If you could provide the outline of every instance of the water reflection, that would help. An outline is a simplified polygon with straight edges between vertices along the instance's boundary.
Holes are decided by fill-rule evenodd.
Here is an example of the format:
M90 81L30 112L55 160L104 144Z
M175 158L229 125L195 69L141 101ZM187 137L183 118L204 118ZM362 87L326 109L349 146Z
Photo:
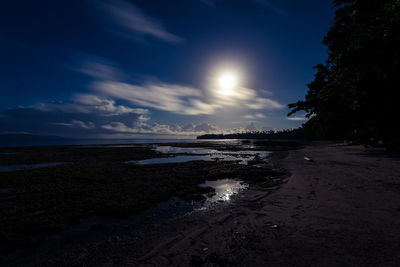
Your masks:
M202 211L211 208L220 203L230 201L234 195L246 189L248 185L232 179L221 179L223 180L211 181L207 181L199 186L205 187L209 186L215 188L215 195L211 196L207 196L206 202L188 201L175 197L167 201L162 202L148 209L126 219L106 218L94 216L86 219L81 223L71 227L61 234L68 237L72 235L80 236L84 233L96 233L96 229L100 227L102 232L111 232L117 229L133 229L147 226L156 223L160 223L166 220L177 216L181 216L196 211Z
M215 189L215 195L211 197L207 197L206 204L210 204L216 202L229 201L233 195L238 193L248 187L248 184L238 181L230 179L220 179L222 180L211 181L207 181L199 186L206 187L211 187Z
M249 161L253 161L257 159L264 159L268 156L269 152L267 151L220 151L213 149L190 147L157 146L154 151L160 152L167 155L170 155L170 157L153 158L144 160L132 161L128 161L125 163L141 164L139 165L152 164L175 163L179 163L199 160L208 161L234 161L240 164L248 165Z
M130 163L142 165L149 164L154 164L173 163L179 163L192 161L199 160L209 161L213 160L210 155L206 155L202 156L198 155L200 156L179 156L163 158L152 158L152 159L128 161L125 163L132 164Z
M218 150L212 149L203 148L193 147L183 147L163 146L157 146L155 149L155 151L160 152L166 154L179 154L183 153L188 154L214 154L219 152Z

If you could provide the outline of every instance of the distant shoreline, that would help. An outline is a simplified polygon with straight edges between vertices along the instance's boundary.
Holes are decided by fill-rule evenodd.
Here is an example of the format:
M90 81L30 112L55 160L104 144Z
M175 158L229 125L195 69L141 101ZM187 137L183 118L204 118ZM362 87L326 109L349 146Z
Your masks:
M302 129L298 128L296 129L292 129L277 131L270 131L248 132L243 133L223 134L206 134L198 136L197 135L197 139L253 139L278 139L287 140L302 139L306 139Z

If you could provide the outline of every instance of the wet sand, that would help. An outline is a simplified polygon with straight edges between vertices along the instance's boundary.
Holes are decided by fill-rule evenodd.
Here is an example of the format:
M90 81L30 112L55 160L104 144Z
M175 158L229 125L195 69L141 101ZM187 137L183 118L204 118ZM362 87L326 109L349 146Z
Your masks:
M234 202L203 213L197 213L174 219L168 222L143 231L115 237L88 247L78 249L55 260L48 261L47 264L69 264L140 266L388 266L398 266L400 262L400 185L400 158L389 154L381 149L372 149L359 146L345 146L341 144L316 143L303 149L286 152L277 152L272 156L275 164L288 170L291 174L284 185L278 191L254 186ZM310 157L313 161L304 161L304 156Z
M253 185L250 189L230 203L218 205L213 209L202 212L197 212L173 219L158 225L109 237L104 240L76 247L67 252L43 258L39 265L76 266L214 266L400 266L400 182L400 158L381 149L358 146L346 146L342 144L315 143L302 149L285 152L274 152L270 158L276 168L285 168L289 173L285 183L278 188L270 188ZM304 160L305 155L313 161Z

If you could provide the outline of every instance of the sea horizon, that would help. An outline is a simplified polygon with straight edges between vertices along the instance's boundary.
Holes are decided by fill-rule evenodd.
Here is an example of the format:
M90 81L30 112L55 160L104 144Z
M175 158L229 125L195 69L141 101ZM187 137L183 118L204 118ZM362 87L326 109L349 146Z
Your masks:
M51 139L29 140L5 140L0 141L0 147L13 147L36 146L57 146L80 145L107 145L130 144L144 144L159 143L182 142L186 143L189 142L195 142L199 140L195 138L190 139L186 138L185 139L175 138L164 139L160 138L150 138L142 139L138 138L128 139L113 139L91 138L63 138L55 139L49 138Z

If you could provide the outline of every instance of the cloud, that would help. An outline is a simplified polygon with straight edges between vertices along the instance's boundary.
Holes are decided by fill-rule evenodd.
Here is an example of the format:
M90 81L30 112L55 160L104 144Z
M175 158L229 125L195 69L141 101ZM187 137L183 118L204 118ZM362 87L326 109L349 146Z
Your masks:
M134 85L122 82L112 81L101 81L93 84L93 88L99 93L115 98L126 100L140 106L153 108L180 114L190 115L209 114L213 114L216 106L207 103L202 100L202 91L192 87L162 83L149 83L145 85Z
M94 123L89 121L90 122L85 122L77 120L73 120L69 123L54 123L54 125L64 126L68 127L77 128L87 129L91 129L95 128L95 124Z
M266 98L260 97L255 90L247 88L239 88L236 92L229 96L219 95L216 91L210 90L211 97L207 98L205 93L201 90L193 87L163 83L150 83L143 85L136 85L115 81L101 81L93 83L92 88L98 92L109 97L116 98L131 102L137 105L171 112L179 114L189 115L214 114L218 111L226 107L233 107L239 105L242 107L250 109L282 109L284 106L274 100Z
M227 107L239 107L243 109L248 109L259 110L264 109L268 110L285 108L284 106L275 100L262 96L265 92L261 90L261 94L253 89L243 87L237 88L228 95L211 85L204 89L201 89L186 85L174 84L156 81L145 82L141 84L137 84L127 82L129 77L113 65L103 60L96 59L91 61L89 60L82 63L75 70L87 75L96 80L91 84L91 88L98 94L114 99L118 99L130 102L138 106L166 111L178 114L189 115L211 115Z
M66 136L73 136L96 135L101 134L101 126L113 122L119 122L127 124L139 124L147 120L149 112L147 109L126 107L122 105L118 105L112 100L97 96L81 94L76 96L73 102L62 102L42 103L32 106L25 107L21 106L3 111L0 117L0 132L28 132L34 134L44 134Z
M219 90L215 90L211 89L211 91L214 96L213 101L217 104L221 106L237 106L238 104L243 107L250 109L280 109L285 107L278 102L269 98L261 97L257 91L253 89L241 87L227 95L223 93L221 94Z
M144 114L148 113L148 109L138 108L131 108L120 105L116 105L115 101L102 97L94 95L88 94L77 94L73 102L63 102L41 103L34 106L25 108L26 109L32 108L38 111L49 112L73 113L86 114L94 114L107 116L127 114Z
M291 117L287 117L288 120L295 121L305 121L309 119L303 116L293 116Z
M170 125L151 122L149 108L184 115L210 115L217 114L222 111L227 112L232 108L239 112L247 112L242 117L251 120L266 118L261 110L281 109L285 107L278 102L262 96L256 90L242 87L236 89L228 95L222 93L215 88L209 88L201 89L190 86L160 82L149 82L141 84L130 83L122 80L129 77L105 60L84 61L79 67L74 69L91 77L95 80L91 85L92 94L76 94L72 101L64 102L39 103L35 105L26 107L22 106L0 112L0 132L25 132L35 134L57 135L69 137L100 137L105 135L120 136L119 134L131 135L161 135L194 136L207 133L234 133L257 129L262 129L253 125L236 128L222 128L205 122L196 124L190 123L182 125L174 124ZM116 102L122 100L123 105Z
M139 39L145 37L149 37L172 43L178 43L183 42L183 39L167 31L161 23L155 19L145 14L144 11L135 5L126 1L122 1L116 0L112 1L108 0L101 3L101 9L103 13L107 14L111 18L113 23L119 27L118 32L132 35L135 39Z
M245 119L261 119L265 118L265 115L261 113L256 113L258 114L250 114L242 116Z
M26 133L44 135L53 135L66 137L83 138L129 138L154 136L183 137L192 137L204 134L215 133L233 133L249 131L258 131L264 129L252 123L244 127L232 128L223 128L206 122L198 123L187 123L182 125L176 124L162 124L155 122L149 122L150 118L149 111L145 109L140 109L119 105L111 100L92 95L78 95L74 101L68 102L63 102L41 103L33 106L25 107L18 107L3 111L0 117L0 133Z
M102 126L103 129L120 133L140 134L163 135L189 136L195 136L204 134L213 133L232 132L232 129L222 129L215 125L212 125L208 123L193 124L191 123L181 126L176 124L170 125L161 124L155 123L151 124L143 123L132 125L130 126L123 123L117 122L113 122Z
M106 137L124 138L156 136L177 136L191 137L208 133L231 133L239 131L243 131L244 128L236 129L224 129L206 122L196 124L192 123L188 123L183 125L174 124L170 125L153 122L149 123L150 117L148 109L133 108L116 104L113 100L93 95L81 94L76 96L74 101L68 102L63 102L41 103L33 106L23 107L22 106L11 109L5 110L1 113L0 120L0 133L27 133L43 135L54 135L67 137L92 138Z
M284 106L278 102L274 100L266 98L258 97L256 97L250 101L245 105L250 109L280 109L284 108Z
M109 80L120 79L125 77L118 69L107 62L98 60L88 60L82 62L79 67L73 68L71 69L73 70L89 76L96 79L105 80Z

